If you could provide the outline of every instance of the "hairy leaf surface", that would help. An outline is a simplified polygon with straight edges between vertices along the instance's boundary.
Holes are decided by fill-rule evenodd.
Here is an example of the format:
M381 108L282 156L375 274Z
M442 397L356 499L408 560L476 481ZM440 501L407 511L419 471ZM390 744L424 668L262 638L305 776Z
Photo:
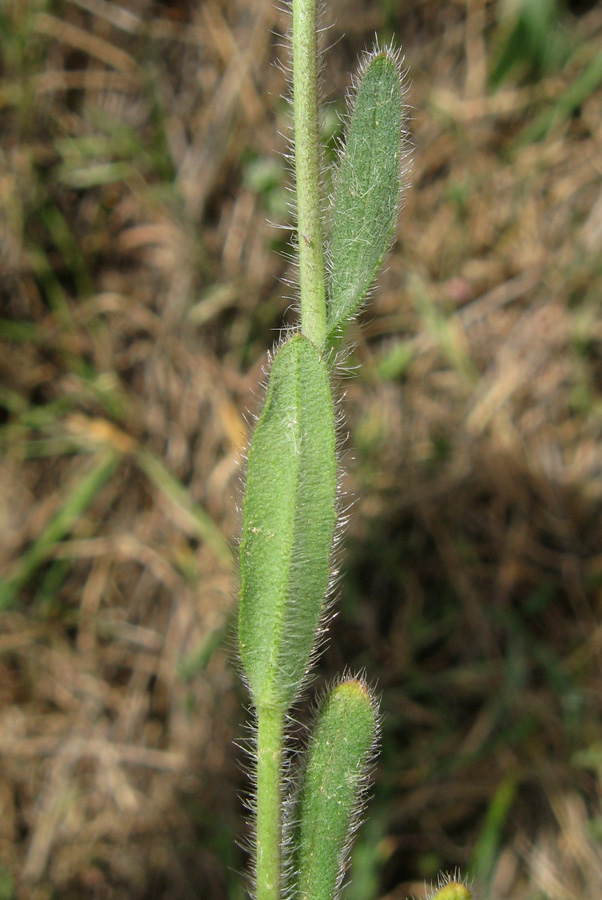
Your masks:
M303 784L301 789L297 870L298 874L298 895L301 900L332 900L336 897L341 884L348 855L350 839L359 814L358 808L367 777L367 763L374 745L376 729L376 714L374 701L366 686L356 678L342 682L327 695L320 709L311 741Z
M249 457L241 551L241 596L239 616L239 648L256 708L286 709L292 703L305 675L315 641L329 579L329 567L336 512L337 471L336 466L334 413L327 367L315 346L298 334L282 346L273 361L265 405L255 429Z
M387 51L379 51L373 55L360 73L357 91L351 114L346 145L337 176L330 234L327 329L329 342L335 343L352 317L356 314L370 287L384 258L394 231L400 194L404 108L402 79L397 58Z

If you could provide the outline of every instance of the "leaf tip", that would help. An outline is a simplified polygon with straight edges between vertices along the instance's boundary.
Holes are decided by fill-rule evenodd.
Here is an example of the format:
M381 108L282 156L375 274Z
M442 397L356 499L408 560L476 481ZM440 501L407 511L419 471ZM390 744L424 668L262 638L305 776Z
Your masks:
M452 873L444 873L439 876L436 889L429 895L428 900L474 900L474 896L471 883L461 877L459 870L456 870Z

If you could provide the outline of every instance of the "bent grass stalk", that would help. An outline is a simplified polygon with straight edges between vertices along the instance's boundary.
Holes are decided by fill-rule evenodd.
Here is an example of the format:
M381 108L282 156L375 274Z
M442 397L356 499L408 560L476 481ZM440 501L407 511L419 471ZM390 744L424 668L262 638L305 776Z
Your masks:
M334 900L339 894L366 790L378 732L378 704L364 677L345 676L327 691L318 711L297 776L290 776L291 762L284 757L287 718L306 681L324 625L325 602L332 579L333 544L337 523L337 462L335 414L330 377L345 330L365 300L393 237L404 173L404 87L399 54L389 48L378 48L365 56L350 95L346 144L341 150L327 229L323 222L318 131L318 68L316 0L292 0L293 89L295 161L300 289L300 329L276 348L272 361L264 407L258 419L249 451L240 554L241 582L238 635L240 656L255 712L254 893L255 900L282 900L284 895L304 900ZM470 900L470 891L462 881L447 878L440 882L433 900Z

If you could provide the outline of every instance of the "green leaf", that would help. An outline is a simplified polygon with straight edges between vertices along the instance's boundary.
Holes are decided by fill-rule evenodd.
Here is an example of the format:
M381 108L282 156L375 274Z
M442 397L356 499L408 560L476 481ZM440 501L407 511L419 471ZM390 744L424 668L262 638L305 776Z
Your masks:
M404 90L398 57L388 50L379 50L369 56L359 75L355 99L352 103L346 146L336 178L328 255L329 263L327 328L329 342L336 345L349 321L357 312L375 278L393 237L400 195L403 155Z
M329 567L336 512L337 471L336 466L334 411L327 368L319 352L307 338L297 335L280 347L272 366L265 406L255 429L249 457L241 550L241 597L239 615L239 650L256 708L287 709L293 701L304 679L315 642L329 580Z
M368 765L375 743L377 720L375 701L364 683L357 679L350 679L342 682L327 695L318 714L308 753L307 765L301 790L298 829L297 887L299 900L332 900L338 895L348 859L351 837L358 822L359 810L368 777Z

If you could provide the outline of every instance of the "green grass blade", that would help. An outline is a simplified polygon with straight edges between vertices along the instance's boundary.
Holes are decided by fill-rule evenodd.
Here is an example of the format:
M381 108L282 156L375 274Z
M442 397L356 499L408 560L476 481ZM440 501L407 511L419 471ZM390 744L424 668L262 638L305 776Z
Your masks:
M377 726L376 705L365 684L356 679L350 679L342 682L328 693L319 711L308 754L307 765L301 790L298 833L297 886L299 900L334 900L340 888L349 854L350 840L357 824L368 775L368 764L374 749Z
M568 57L570 49L566 26L563 20L563 9L558 0L520 0L502 6L502 24L497 30L502 33L500 45L490 78L491 87L497 88L515 72L536 80L560 68Z
M523 129L514 143L514 149L544 140L553 129L559 126L568 118L578 110L594 91L598 89L602 81L602 52L598 52L589 62L552 106L546 109Z
M0 321L0 340L4 340L16 343L39 343L41 339L41 332L39 326L34 322L23 320L13 320L2 318Z
M348 322L357 312L372 284L393 237L400 195L403 155L404 91L399 59L388 50L379 50L369 56L358 77L357 88L351 111L346 144L336 179L328 253L329 264L327 329L329 343L336 344Z
M329 578L329 565L336 514L336 463L334 413L327 368L321 356L309 340L298 334L281 347L273 362L265 405L256 427L249 456L241 551L241 598L239 614L239 647L255 706L285 710L292 703L305 676L316 637Z
M113 448L108 447L99 453L92 468L66 493L63 503L43 531L21 557L12 576L5 581L0 582L0 611L11 605L15 600L19 589L25 585L48 558L56 546L68 533L96 496L102 487L115 471L122 456Z
M480 881L484 884L489 884L495 868L496 860L499 854L505 828L513 807L519 785L519 780L516 772L511 771L500 783L489 805L481 832L476 842L472 855L471 871L475 871Z
M136 460L139 467L160 492L171 502L185 520L188 527L194 533L210 547L218 560L229 568L233 566L234 558L230 545L211 517L203 507L192 500L188 491L169 471L160 459L148 450L140 449L136 454Z

